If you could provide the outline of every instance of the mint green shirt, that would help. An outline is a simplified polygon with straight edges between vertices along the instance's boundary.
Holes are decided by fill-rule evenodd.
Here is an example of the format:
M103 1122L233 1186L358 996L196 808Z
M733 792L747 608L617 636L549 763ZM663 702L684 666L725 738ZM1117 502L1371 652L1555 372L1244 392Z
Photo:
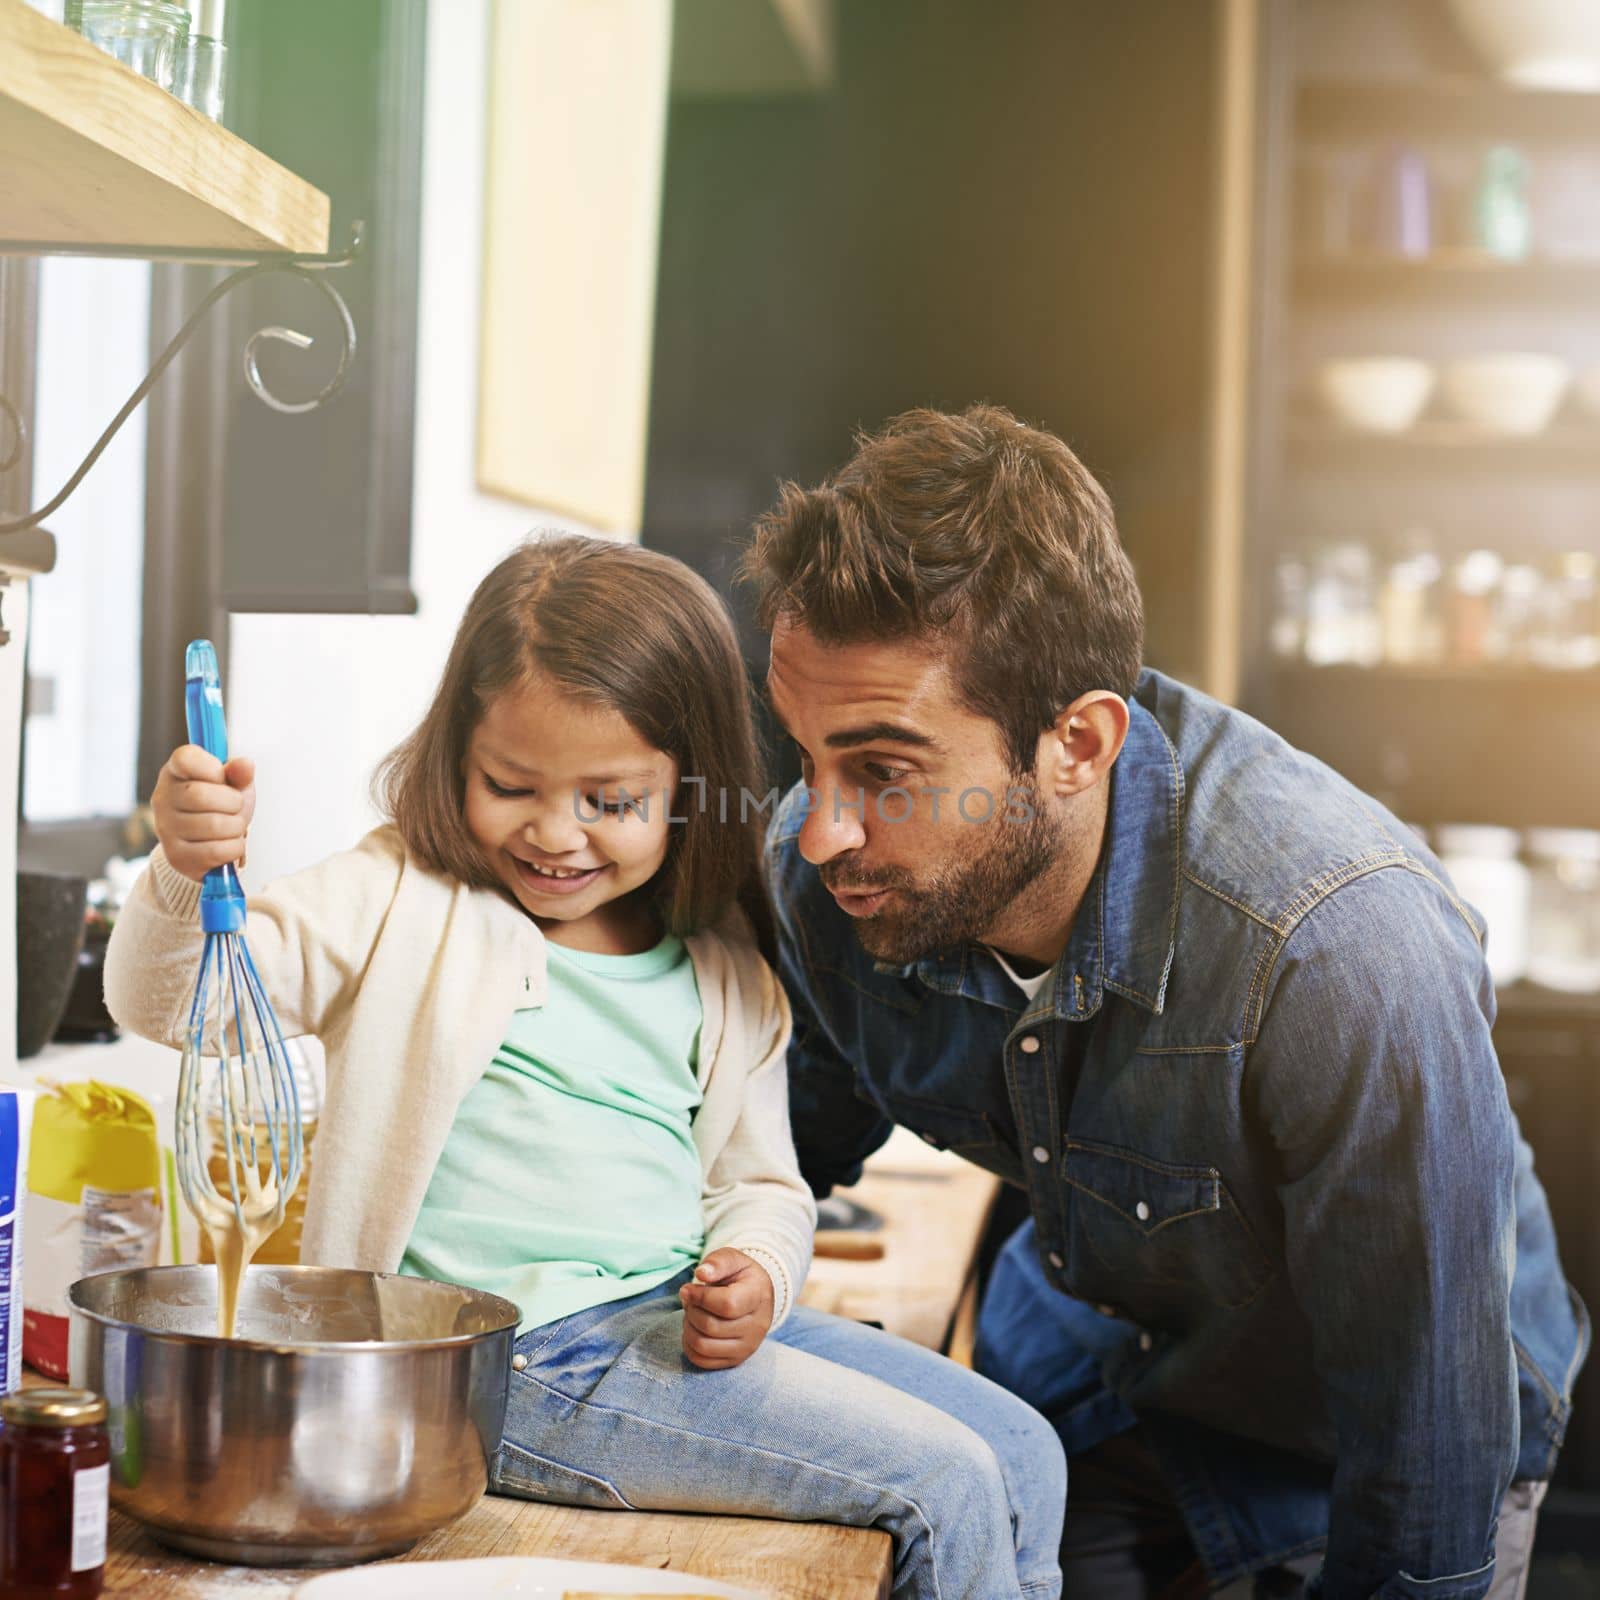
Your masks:
M701 1161L692 1137L692 1120L702 1098L697 1079L701 1006L691 959L682 941L670 936L648 952L627 956L598 955L547 944L549 988L546 1006L516 1012L508 1035L482 1077L463 1099L426 1192L399 1270L481 1288L517 1303L524 1331L588 1307L641 1293L699 1261L704 1241Z

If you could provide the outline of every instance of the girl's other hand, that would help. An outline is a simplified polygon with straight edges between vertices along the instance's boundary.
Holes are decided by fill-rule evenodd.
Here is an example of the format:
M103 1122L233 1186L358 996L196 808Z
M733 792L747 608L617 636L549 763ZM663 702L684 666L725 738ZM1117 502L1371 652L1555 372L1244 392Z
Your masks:
M155 830L169 864L182 875L198 883L210 869L226 864L241 865L245 858L245 839L255 806L254 763L246 757L235 757L224 765L200 746L189 744L176 749L161 771L152 799Z
M706 1370L726 1369L742 1363L756 1350L771 1325L774 1309L773 1284L766 1270L750 1257L737 1249L723 1248L709 1252L697 1268L692 1282L679 1289L685 1312L683 1347L687 1359Z

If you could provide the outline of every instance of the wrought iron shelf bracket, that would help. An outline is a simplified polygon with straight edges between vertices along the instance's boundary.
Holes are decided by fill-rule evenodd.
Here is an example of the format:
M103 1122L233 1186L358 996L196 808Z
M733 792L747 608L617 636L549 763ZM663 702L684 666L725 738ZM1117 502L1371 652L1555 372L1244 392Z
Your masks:
M278 324L260 329L247 339L242 354L244 378L257 398L277 412L293 415L313 411L335 397L344 385L357 348L357 332L347 304L324 274L351 265L363 247L364 223L354 223L349 247L339 254L265 256L248 252L169 250L133 247L84 246L8 241L0 245L0 254L89 256L201 265L239 265L238 269L219 282L201 300L58 493L30 515L0 522L0 539L38 527L64 504L214 307L232 290L253 279L278 273L302 280L323 296L338 315L342 339L336 370L317 394L304 401L287 401L272 393L259 372L258 352L263 340L274 340L304 351L313 345L312 337ZM0 393L0 424L10 439L0 460L0 474L21 460L27 441L26 423L12 403Z

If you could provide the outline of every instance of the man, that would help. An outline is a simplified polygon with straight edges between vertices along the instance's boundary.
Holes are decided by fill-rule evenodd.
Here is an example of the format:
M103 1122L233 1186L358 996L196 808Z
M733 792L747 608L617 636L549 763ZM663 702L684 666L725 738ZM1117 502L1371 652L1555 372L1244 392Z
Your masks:
M818 1193L849 1182L898 1122L1025 1190L1032 1216L1000 1256L980 1321L980 1364L1053 1418L1071 1457L1063 1571L1069 1595L1185 1595L1323 1550L1314 1585L1325 1598L1517 1596L1589 1327L1561 1274L1547 1205L1509 1108L1490 1037L1494 1006L1477 915L1459 900L1438 862L1394 816L1251 719L1152 671L1141 671L1142 603L1103 491L1062 442L993 408L902 416L817 490L786 486L745 558L772 641L769 698L801 755L803 783L782 802L768 840L783 976L794 1005L791 1106L802 1166Z

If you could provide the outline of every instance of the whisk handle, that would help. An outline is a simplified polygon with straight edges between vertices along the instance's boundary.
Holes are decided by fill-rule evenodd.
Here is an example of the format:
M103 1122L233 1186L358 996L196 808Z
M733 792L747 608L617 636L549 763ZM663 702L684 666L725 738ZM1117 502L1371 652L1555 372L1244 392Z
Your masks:
M187 645L185 664L185 696L186 718L190 740L225 764L230 754L221 692L220 671L214 646L203 638ZM201 928L208 933L229 933L241 930L245 922L245 898L235 870L230 864L207 871L201 888Z

